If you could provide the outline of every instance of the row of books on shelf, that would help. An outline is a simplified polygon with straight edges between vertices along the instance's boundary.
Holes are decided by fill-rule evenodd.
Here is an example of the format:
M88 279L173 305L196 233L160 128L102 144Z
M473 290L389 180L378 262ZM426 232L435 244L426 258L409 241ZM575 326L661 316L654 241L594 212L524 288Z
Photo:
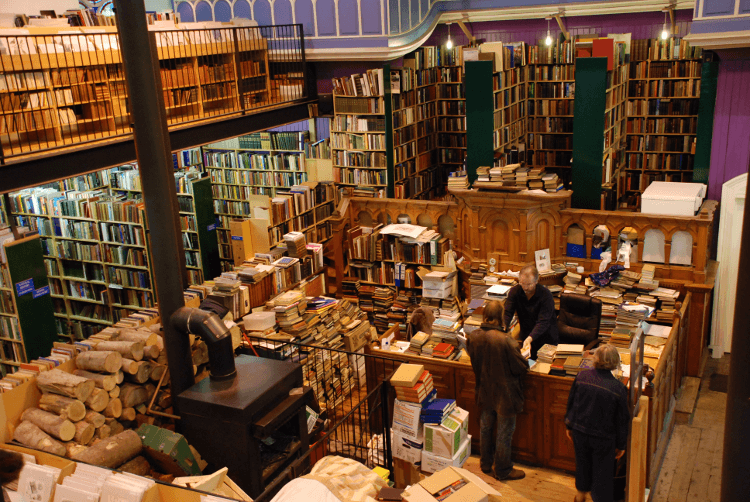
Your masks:
M674 115L698 115L699 101L695 99L665 98L661 99L632 99L627 101L626 108L626 112L628 116L639 115L652 115L656 116L661 115L667 116Z
M331 159L331 143L329 137L315 142L305 142L305 154L306 158L311 159Z
M383 68L368 70L364 73L332 79L334 94L341 96L380 96L384 95L385 89L385 84L390 85L390 82L384 82Z
M696 133L697 127L697 118L659 118L661 119L650 118L628 117L627 128L627 133L652 133L656 134L660 133L679 134L692 134Z
M368 132L385 133L385 119L381 118L363 117L355 115L342 115L337 112L336 116L333 119L331 124L332 132L353 132L364 133Z
M465 48L459 46L451 48L440 46L424 46L414 52L415 70L422 70L435 67L444 66L463 66Z
M650 79L673 78L700 78L702 71L702 63L699 61L651 61L633 62L630 66L631 69L630 74L630 79Z
M662 153L653 153L649 154L637 153L631 153L627 155L629 169L650 170L671 170L692 171L694 166L694 155L689 153L680 154Z
M247 188L242 185L256 185L268 187L287 187L307 180L308 173L303 171L297 172L290 172L268 171L270 172L256 171L226 170L210 170L210 176L215 197L229 198L234 197L233 193L238 189ZM221 186L221 184L232 185L238 185L233 187ZM227 193L227 195L219 195L223 193Z
M681 38L670 37L666 40L655 39L635 40L631 41L631 61L653 60L688 59L700 59L702 56L702 47L690 46L689 42Z
M696 98L700 96L701 79L693 79L691 80L672 80L646 81L631 81L629 87L629 97L634 98L639 98L641 97L650 98L663 97L661 98L676 97L692 97Z
M450 251L450 240L433 230L422 228L421 232L415 233L417 237L411 237L399 234L388 235L396 226L380 224L374 227L357 226L347 231L348 256L350 260L406 262L437 265L442 264L445 252Z
M381 170L363 169L351 169L334 167L333 171L334 177L334 182L361 185L385 185L387 181L386 176L385 167Z
M629 136L627 142L627 149L631 151L650 151L677 152L694 153L696 139L693 135L681 136L638 135L636 136Z
M309 131L285 132L278 132L266 131L253 133L241 136L238 139L240 149L258 150L273 150L296 151L301 151L305 149L305 144L310 142L310 136Z
M568 98L573 99L575 96L575 82L557 83L546 83L548 82L538 83L530 82L527 84L528 92L527 96L529 99L538 98L552 98L556 99L563 98Z
M330 140L330 144L332 148L343 150L386 150L385 138L385 134L378 134L366 133L362 134L340 133L332 133ZM330 149L328 152L328 158L331 158Z
M384 113L384 106L381 98L375 97L368 97L354 98L350 97L334 96L334 108L336 114L379 114Z

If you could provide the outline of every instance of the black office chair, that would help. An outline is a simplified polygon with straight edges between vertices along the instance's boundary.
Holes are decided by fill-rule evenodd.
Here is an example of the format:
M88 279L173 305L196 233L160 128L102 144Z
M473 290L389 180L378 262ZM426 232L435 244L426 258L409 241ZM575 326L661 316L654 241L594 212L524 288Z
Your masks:
M588 349L593 348L598 342L598 335L601 321L602 303L599 298L593 298L586 295L567 293L563 293L560 298L560 308L557 321L559 336L559 343L566 344L582 344Z

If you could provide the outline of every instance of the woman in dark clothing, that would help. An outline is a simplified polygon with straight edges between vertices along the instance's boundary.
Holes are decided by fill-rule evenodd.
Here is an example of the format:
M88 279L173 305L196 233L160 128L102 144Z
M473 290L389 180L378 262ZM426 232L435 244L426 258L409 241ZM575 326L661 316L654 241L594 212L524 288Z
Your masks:
M577 492L574 502L584 502L587 492L591 492L593 502L613 502L614 462L624 454L626 446L630 416L628 408L627 388L612 375L611 371L619 366L620 360L616 347L610 345L603 345L594 354L594 369L579 373L572 386L569 396L565 421L567 428L567 435L574 443L576 462L576 486Z
M407 325L406 340L409 341L417 332L421 331L431 335L432 333L432 326L435 321L435 318L432 309L424 307L417 307L412 313Z

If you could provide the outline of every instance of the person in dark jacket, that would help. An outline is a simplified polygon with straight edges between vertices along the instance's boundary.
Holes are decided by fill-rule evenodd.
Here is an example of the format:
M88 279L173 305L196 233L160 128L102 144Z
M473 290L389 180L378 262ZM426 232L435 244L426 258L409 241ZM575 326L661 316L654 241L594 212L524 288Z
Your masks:
M536 360L538 350L545 344L558 345L558 335L554 302L551 292L544 286L538 284L539 273L535 266L529 264L519 272L519 284L509 290L505 304L505 310L503 324L507 330L515 313L517 315L520 326L521 337L524 351L530 350L530 359Z
M480 410L480 428L481 470L487 474L492 473L493 464L496 478L502 480L522 479L525 475L524 471L514 468L511 458L511 445L516 422L516 415L523 411L524 398L522 382L524 376L529 369L527 360L521 355L518 343L508 334L500 330L503 316L503 305L498 301L490 301L484 308L483 325L468 335L467 349L475 375L477 404ZM496 423L497 427L496 440L492 440Z
M626 387L612 375L611 371L619 366L620 360L617 349L611 345L603 345L594 352L594 369L580 372L572 385L569 396L565 420L568 436L574 443L576 462L576 492L575 502L583 502L587 492L591 492L593 502L613 502L614 461L623 456L626 446L630 416Z
M18 479L24 464L24 460L22 455L14 451L0 449L0 485L2 485L3 499L4 502L10 502L11 499L4 486L9 483Z

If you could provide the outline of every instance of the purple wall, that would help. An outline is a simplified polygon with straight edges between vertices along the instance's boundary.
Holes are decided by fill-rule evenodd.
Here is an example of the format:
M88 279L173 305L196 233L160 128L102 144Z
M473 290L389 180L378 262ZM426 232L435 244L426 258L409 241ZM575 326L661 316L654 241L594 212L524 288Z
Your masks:
M750 58L730 59L731 55L721 54L717 84L717 93L713 129L713 140L709 173L708 198L721 201L721 192L723 183L737 176L747 172L750 164L750 84Z
M633 40L655 38L661 33L664 21L664 14L659 12L646 13L611 15L587 16L564 18L566 28L572 36L593 34L604 36L610 33L631 33ZM467 29L478 39L483 39L488 42L500 41L505 42L525 42L529 44L536 44L546 37L547 21L543 19L522 21L496 21L467 23ZM675 11L676 34L681 37L688 34L692 18L692 10ZM439 45L446 42L449 28L444 24L440 24L424 45ZM468 44L468 40L458 25L454 24L449 27L454 44L463 45ZM560 32L556 21L552 20L549 24L552 37L557 36Z
M301 121L269 129L269 131L276 132L294 132L309 131L308 120ZM316 118L316 124L317 140L329 138L330 136L329 120L326 118Z

